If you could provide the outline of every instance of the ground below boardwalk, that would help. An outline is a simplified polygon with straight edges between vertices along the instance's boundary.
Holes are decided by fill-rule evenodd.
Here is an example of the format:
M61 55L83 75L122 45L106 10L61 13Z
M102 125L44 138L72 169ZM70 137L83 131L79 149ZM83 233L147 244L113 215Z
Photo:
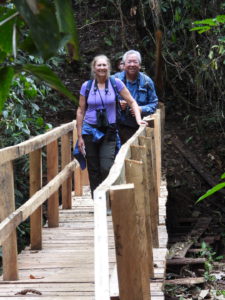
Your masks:
M187 127L181 118L175 122L176 114L175 112L173 118L168 117L165 126L164 161L164 167L166 171L168 188L169 194L167 206L167 225L169 237L169 242L170 256L167 263L166 300L185 299L225 299L225 228L224 192L217 193L196 205L196 200L209 189L212 187L213 183L219 183L219 177L224 171L224 161L222 161L221 150L222 144L219 136L216 144L214 140L214 132L208 132L207 137L196 134L196 128L194 123ZM212 140L212 146L205 143L206 139ZM201 225L201 220L207 219L206 225Z

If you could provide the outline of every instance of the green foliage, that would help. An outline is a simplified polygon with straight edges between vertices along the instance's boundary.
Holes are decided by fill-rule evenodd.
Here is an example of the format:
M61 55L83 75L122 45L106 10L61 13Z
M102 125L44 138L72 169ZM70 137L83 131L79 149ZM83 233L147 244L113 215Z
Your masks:
M56 15L59 26L60 33L69 33L68 36L67 47L69 54L72 59L78 60L79 58L78 37L78 35L76 27L74 22L75 18L74 14L72 14L73 9L70 1L66 1L56 0L54 2L56 9Z
M15 3L16 7L28 26L29 26L30 35L36 47L40 54L43 58L48 59L52 56L56 54L58 50L70 41L73 45L75 54L74 57L78 60L78 42L77 37L75 33L75 29L74 18L72 12L72 6L71 1L63 1L59 4L58 0L53 1L53 3L46 0L33 1L32 3L25 0L16 0Z
M192 31L196 31L200 34L219 26L223 24L225 24L225 15L219 15L214 18L210 18L199 21L194 21L193 24L198 25L200 26L194 27L190 30Z
M215 281L216 279L214 275L211 275L211 273L213 269L213 263L214 261L218 261L224 258L222 257L224 256L216 256L216 252L214 252L210 246L206 243L203 241L201 245L201 249L200 256L206 258L206 260L204 264L205 268L205 271L204 276L207 281Z
M14 79L12 83L12 88L11 88L9 101L5 105L4 109L2 112L2 117L0 121L0 133L2 137L0 141L0 148L19 143L30 137L31 135L34 136L44 132L52 126L49 124L44 122L41 111L39 103L41 99L45 99L51 91L46 86L42 84L37 86L32 78L21 75Z
M225 186L225 182L221 182L223 183L220 183L215 186L211 189L209 190L196 201L196 203L197 203L208 197L212 195L218 191L224 188ZM224 179L225 178L225 174L224 172L221 176L221 179Z
M32 55L36 53L45 60L57 54L62 47L67 46L68 52L72 59L78 59L78 42L71 1L59 1L57 0L50 2L46 0L29 1L21 0L16 0L15 5L9 4L0 7L1 16L0 19L0 32L1 36L0 43L0 62L4 63L5 67L0 70L0 78L2 83L0 86L0 114L10 90L10 86L13 76L17 76L24 70L31 72L40 79L45 80L50 86L66 96L73 101L78 101L60 80L57 75L46 66L25 65L18 58L18 45Z
M72 94L64 85L55 74L49 67L45 65L41 65L37 66L38 65L25 64L27 65L23 65L23 70L32 74L38 78L46 82L48 85L57 90L75 102L77 101L76 97L72 95Z
M14 73L13 67L9 66L5 66L7 67L0 68L0 80L1 84L0 93L0 111L2 111L4 104L8 96Z

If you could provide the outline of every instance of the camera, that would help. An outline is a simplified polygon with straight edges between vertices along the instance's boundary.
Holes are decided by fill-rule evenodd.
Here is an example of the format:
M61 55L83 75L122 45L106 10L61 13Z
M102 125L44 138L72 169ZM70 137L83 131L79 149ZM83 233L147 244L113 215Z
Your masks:
M97 126L98 128L103 127L107 127L109 125L107 116L106 109L104 108L102 109L98 109L96 110Z

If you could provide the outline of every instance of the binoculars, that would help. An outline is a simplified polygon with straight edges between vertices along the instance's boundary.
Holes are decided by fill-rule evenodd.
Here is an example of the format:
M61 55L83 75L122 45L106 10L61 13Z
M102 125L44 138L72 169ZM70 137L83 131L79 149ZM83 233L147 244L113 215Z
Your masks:
M109 124L107 116L106 109L104 108L102 109L98 109L96 110L97 126L98 128L103 127L107 127Z

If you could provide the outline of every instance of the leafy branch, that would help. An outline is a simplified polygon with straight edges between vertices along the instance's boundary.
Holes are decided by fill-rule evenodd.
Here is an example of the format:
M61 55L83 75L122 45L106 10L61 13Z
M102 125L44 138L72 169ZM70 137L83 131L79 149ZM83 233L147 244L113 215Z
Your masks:
M212 195L218 191L224 188L225 186L225 182L221 182L223 183L220 183L215 186L211 189L209 190L196 201L196 203L197 203L208 197ZM225 174L224 172L221 176L221 179L225 179Z
M56 0L52 1L42 0L15 0L13 5L11 2L0 5L0 63L2 66L0 69L0 114L2 111L6 100L7 100L14 77L25 71L44 81L50 86L73 101L77 102L76 98L67 88L53 71L47 66L30 65L22 64L17 58L17 54L19 50L25 51L29 55L35 55L43 58L45 61L58 54L59 49L66 47L69 57L73 60L79 60L78 37L72 7L72 1L66 1Z
M210 18L198 21L193 22L193 24L198 25L200 26L193 27L190 31L196 31L200 34L210 30L215 27L221 26L221 25L225 24L225 15L219 15L214 18Z

